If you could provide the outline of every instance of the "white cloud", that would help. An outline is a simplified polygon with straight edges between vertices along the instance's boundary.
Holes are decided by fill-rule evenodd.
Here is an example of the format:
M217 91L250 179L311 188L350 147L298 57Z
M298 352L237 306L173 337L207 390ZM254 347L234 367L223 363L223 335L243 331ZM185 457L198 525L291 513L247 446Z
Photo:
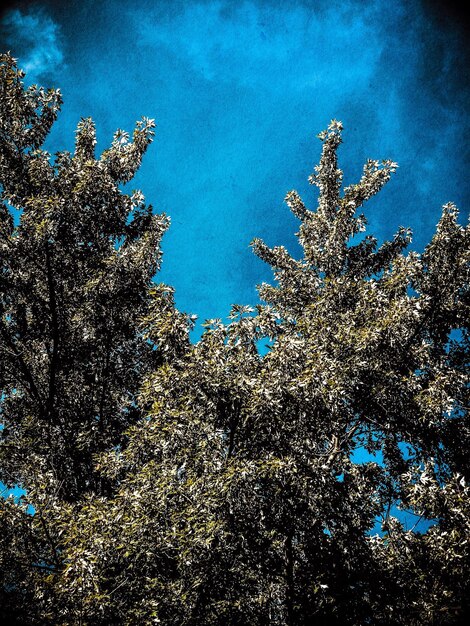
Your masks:
M5 42L14 56L19 57L19 66L26 71L28 79L37 80L42 76L51 72L64 63L64 58L61 46L61 39L59 26L47 15L43 9L36 9L24 14L19 10L13 10L7 13L2 21L2 25L6 32Z

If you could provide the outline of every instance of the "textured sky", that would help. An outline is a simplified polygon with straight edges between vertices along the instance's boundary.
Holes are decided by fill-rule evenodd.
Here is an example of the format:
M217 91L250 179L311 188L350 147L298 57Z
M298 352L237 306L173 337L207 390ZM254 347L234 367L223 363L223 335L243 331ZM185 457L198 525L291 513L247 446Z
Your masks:
M401 224L414 230L413 248L421 251L432 235L443 202L455 201L467 218L469 203L469 71L468 28L455 3L389 0L337 1L170 1L121 0L44 2L9 2L1 12L0 49L10 50L27 73L26 81L62 88L64 107L46 147L53 152L72 148L74 130L80 117L92 116L97 124L99 148L104 149L117 128L132 130L134 122L143 115L157 119L157 135L131 188L140 188L156 210L170 214L173 226L164 238L164 265L158 279L175 286L178 308L198 315L202 319L227 316L231 303L250 304L258 303L255 284L270 279L270 271L249 250L250 239L259 235L270 245L284 244L294 254L300 254L294 235L298 225L282 201L287 191L295 187L312 209L316 203L316 192L306 181L320 155L321 144L315 137L333 117L343 121L345 128L340 157L347 185L359 178L366 158L391 158L401 166L388 186L364 208L372 231L380 240L391 237Z

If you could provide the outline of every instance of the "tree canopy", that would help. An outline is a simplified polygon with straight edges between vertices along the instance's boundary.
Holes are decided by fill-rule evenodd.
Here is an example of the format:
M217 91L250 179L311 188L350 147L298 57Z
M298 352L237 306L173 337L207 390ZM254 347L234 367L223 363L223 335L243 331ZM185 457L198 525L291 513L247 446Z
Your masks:
M0 382L1 390L0 479L7 485L21 484L27 495L0 501L0 614L16 624L328 625L461 624L469 615L469 379L469 229L459 225L457 207L445 204L434 236L422 255L408 250L412 234L404 228L382 245L369 233L361 207L384 187L398 166L391 161L367 161L360 181L343 189L338 157L343 128L335 119L320 136L323 151L310 181L318 190L317 210L309 210L295 190L286 195L286 204L300 221L298 236L303 258L293 258L283 246L272 248L255 238L252 251L273 268L275 283L259 285L260 305L234 305L227 321L209 320L197 344L188 339L194 319L176 309L171 287L154 282L167 217L155 214L139 191L126 195L121 185L131 180L153 135L153 120L139 121L132 138L118 130L109 149L96 158L94 122L83 118L77 128L75 153L58 152L53 158L41 147L60 109L60 91L22 86L23 73L8 54L0 64L0 267ZM421 532L420 519L430 522Z

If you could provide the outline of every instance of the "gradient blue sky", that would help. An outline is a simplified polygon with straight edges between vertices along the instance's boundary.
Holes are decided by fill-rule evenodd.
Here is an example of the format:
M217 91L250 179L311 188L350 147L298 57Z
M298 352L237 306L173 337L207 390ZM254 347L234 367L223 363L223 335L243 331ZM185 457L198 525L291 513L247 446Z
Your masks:
M258 302L255 285L271 278L269 269L250 252L248 245L253 236L261 236L270 245L284 244L294 254L300 253L294 235L298 225L282 201L287 191L295 187L312 209L317 196L306 180L318 159L321 145L314 136L336 117L346 125L340 154L346 184L356 181L366 158L393 158L401 167L385 190L365 207L371 231L381 239L391 237L400 225L413 227L413 248L421 251L432 235L443 202L455 201L467 218L469 202L468 104L470 95L468 30L454 3L414 1L283 1L255 0L238 2L201 0L184 2L125 0L43 2L10 2L1 12L0 49L10 50L27 72L27 81L62 88L64 107L46 147L52 151L72 148L75 127L81 116L92 116L97 124L99 148L104 150L116 128L130 130L141 115L157 118L157 135L131 188L141 188L148 202L171 215L172 225L164 240L164 263L158 279L175 286L178 307L203 319L228 315L231 303L252 304Z

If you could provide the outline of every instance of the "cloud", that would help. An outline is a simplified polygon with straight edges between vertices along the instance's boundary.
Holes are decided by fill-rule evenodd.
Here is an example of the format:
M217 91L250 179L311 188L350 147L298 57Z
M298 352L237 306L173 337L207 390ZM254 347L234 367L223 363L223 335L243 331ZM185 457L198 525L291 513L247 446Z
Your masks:
M21 66L26 72L30 79L37 80L53 72L64 63L60 28L42 8L33 8L28 12L24 13L18 9L7 12L2 19L3 46L10 50L14 56L19 57L21 61Z
M286 88L300 90L310 87L333 88L339 71L352 83L365 82L375 70L377 59L376 49L382 45L374 28L370 28L368 11L351 11L349 3L331 8L320 2L321 11L297 4L270 6L248 1L232 4L221 0L208 3L198 2L180 5L180 11L163 12L157 4L144 10L132 7L127 10L139 33L138 44L156 49L164 47L208 81L220 83L234 83L255 88L260 84L274 88L280 83ZM360 57L351 55L350 49L361 50ZM368 38L369 46L360 45Z

